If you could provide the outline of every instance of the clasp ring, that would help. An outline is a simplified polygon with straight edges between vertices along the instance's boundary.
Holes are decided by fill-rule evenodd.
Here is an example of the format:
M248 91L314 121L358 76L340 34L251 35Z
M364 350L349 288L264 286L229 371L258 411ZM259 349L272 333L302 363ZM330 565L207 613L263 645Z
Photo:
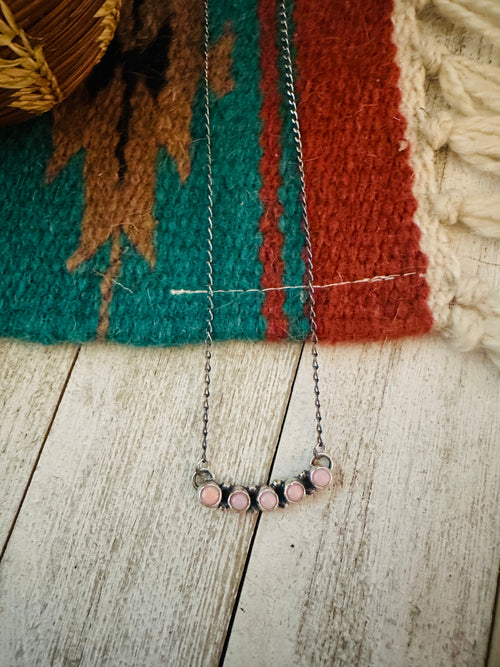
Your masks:
M192 477L192 481L193 487L197 490L205 483L213 480L214 479L213 475L209 469L205 467L206 468L199 468L197 467Z
M318 466L325 467L331 470L333 463L332 465L332 460L330 456L324 452L317 452L313 457L311 461L311 466Z

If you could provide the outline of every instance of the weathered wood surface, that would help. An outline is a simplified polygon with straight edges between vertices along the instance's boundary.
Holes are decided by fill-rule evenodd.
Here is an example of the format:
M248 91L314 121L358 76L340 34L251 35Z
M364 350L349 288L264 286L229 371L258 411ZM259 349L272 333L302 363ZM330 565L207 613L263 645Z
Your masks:
M0 549L1 553L21 502L45 438L77 350L72 346L46 347L3 341L0 347Z
M261 519L227 652L226 664L244 664L247 655L256 656L252 664L330 664L336 654L338 664L448 664L482 664L495 587L498 540L497 498L499 418L498 373L478 356L459 356L439 340L420 340L384 346L344 347L322 351L326 437L338 443L345 476L345 487L330 504L326 498ZM254 525L254 519L199 512L188 483L192 462L181 446L196 451L199 419L200 349L136 351L117 348L88 347L80 353L0 568L2 665L56 665L217 664ZM227 431L222 435L214 423L214 443L223 442L222 471L241 469L243 481L251 481L251 468L262 474L271 459L297 357L297 348L238 345L216 348L214 403L218 404L216 386L224 386L221 422ZM313 435L308 406L311 397L309 359L304 357L276 463L276 475L303 467ZM262 391L253 392L253 377Z
M255 516L237 517L199 508L191 482L193 462L199 459L203 357L201 349L148 350L93 346L81 350L0 567L0 664L5 665L196 665L216 664L226 632L255 522ZM216 346L213 379L213 467L223 477L236 470L245 484L266 476L274 453L300 351L300 345L252 346L241 343L231 346Z
M498 590L497 591L497 598L494 613L494 619L490 635L490 642L488 659L487 663L487 667L498 667L500 664L500 602Z
M322 349L322 359L325 414L325 436L340 459L344 472L344 487L338 495L276 516L262 516L229 640L225 666L242 665L241 656L252 653L254 665L480 665L484 663L496 584L500 534L498 482L500 478L498 447L500 436L498 372L478 357L459 357L441 341L419 340L389 345ZM312 438L311 427L299 416L299 405L309 395L310 370L301 364L275 467L277 476L292 463L299 465Z
M497 372L478 356L459 356L439 340L421 340L389 345L322 349L326 438L337 443L345 475L344 489L330 502L319 499L282 513L264 516L260 522L226 656L226 664L244 664L244 656L253 655L256 664L360 664L482 664L491 617L498 553L498 497L499 385ZM63 664L217 664L254 525L254 519L199 512L188 484L192 461L179 448L185 443L196 452L199 412L193 386L199 386L199 350L143 351L89 347L80 354L0 569L2 665ZM225 368L216 373L214 385L225 386L221 418L241 424L236 441L214 428L214 442L224 441L223 469L243 469L243 481L251 481L250 469L269 465L298 351L240 344L215 348ZM310 394L309 358L304 356L276 462L276 476L303 467L313 435L313 423L307 419ZM252 392L250 380L255 373L263 394ZM269 397L276 390L281 400L273 411ZM247 432L254 451L245 448ZM226 385L238 373L238 385Z

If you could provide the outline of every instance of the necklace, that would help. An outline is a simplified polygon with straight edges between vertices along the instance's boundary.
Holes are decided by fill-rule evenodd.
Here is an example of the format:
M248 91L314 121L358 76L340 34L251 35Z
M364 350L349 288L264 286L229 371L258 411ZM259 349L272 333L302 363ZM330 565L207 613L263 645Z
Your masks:
M286 93L292 125L300 183L300 199L305 247L305 285L312 356L313 384L315 399L316 443L313 449L313 456L309 468L292 478L253 486L222 484L216 481L210 469L207 456L212 354L212 340L214 313L213 264L213 182L211 140L211 125L209 95L209 0L204 0L204 38L203 42L204 60L204 110L207 156L207 310L205 350L202 453L193 475L193 485L197 491L201 504L207 507L230 509L237 512L254 511L268 511L301 501L304 497L330 485L333 479L332 459L326 452L322 437L320 393L319 384L318 344L314 289L313 260L307 206L301 135L296 102L285 0L279 1L279 17L281 48L285 71Z

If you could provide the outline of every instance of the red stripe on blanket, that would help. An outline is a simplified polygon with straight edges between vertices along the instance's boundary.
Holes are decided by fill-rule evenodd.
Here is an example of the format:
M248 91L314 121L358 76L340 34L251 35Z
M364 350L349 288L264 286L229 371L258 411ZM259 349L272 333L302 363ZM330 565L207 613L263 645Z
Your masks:
M316 284L320 285L365 279L374 276L426 272L427 260L419 247L420 232L413 220L417 204L412 192L412 173L404 140L405 121L400 112L399 70L395 62L395 47L392 41L392 0L351 0L344 2L297 0L295 10L299 103ZM429 289L425 279L416 275L375 283L363 283L340 288L319 289L316 294L319 337L332 342L342 340L372 340L427 332L432 326L432 317L427 302Z
M275 41L276 29L276 0L261 0L259 7L259 19L261 23L261 35L260 39L262 76L261 87L263 99L261 114L262 124L261 140L262 156L260 163L262 182L260 197L263 204L263 212L259 225L263 240L259 257L263 266L261 284L263 288L281 287L284 265L280 255L283 243L283 235L279 228L279 223L283 208L278 197L278 190L281 184L280 166L281 152L280 136L281 132L281 120L279 111L280 97L278 90L278 70L277 65L278 49ZM267 321L266 338L270 340L279 340L287 337L288 329L288 322L283 310L285 295L283 290L266 292L262 312Z

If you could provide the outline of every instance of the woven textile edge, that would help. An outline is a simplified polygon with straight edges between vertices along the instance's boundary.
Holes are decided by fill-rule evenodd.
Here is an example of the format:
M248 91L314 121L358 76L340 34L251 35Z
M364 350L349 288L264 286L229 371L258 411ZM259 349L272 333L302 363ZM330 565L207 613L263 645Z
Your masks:
M500 230L499 220L490 220L499 216L497 197L493 196L486 202L488 223L470 224L466 218L467 202L453 200L448 194L439 195L435 169L435 151L445 144L454 150L450 132L437 143L434 136L441 131L440 125L446 125L446 117L428 118L426 111L426 76L434 73L435 61L429 64L429 50L435 58L437 50L436 45L430 45L421 32L418 12L428 4L427 0L395 0L393 13L394 37L397 48L397 61L401 71L400 84L402 95L401 107L407 121L406 137L410 145L410 162L415 175L412 189L419 205L414 218L422 233L421 246L429 261L427 277L431 289L429 303L434 319L434 331L448 338L461 351L484 350L500 369L500 300L490 286L463 272L460 260L451 248L448 231L445 225L449 216L443 214L443 196L448 209L455 203L454 222L458 220L484 236L497 237ZM479 169L494 171L480 155L472 164ZM453 68L459 55L448 59ZM453 110L453 103L443 91L446 100ZM467 160L457 147L455 153ZM445 54L444 47L438 52L442 58ZM469 71L475 65L467 63ZM439 0L435 7L441 11ZM495 116L490 112L488 122ZM463 3L456 3L457 7L461 8ZM473 29L477 26L464 25ZM456 16L446 16L452 20ZM478 218L478 213L471 217Z

